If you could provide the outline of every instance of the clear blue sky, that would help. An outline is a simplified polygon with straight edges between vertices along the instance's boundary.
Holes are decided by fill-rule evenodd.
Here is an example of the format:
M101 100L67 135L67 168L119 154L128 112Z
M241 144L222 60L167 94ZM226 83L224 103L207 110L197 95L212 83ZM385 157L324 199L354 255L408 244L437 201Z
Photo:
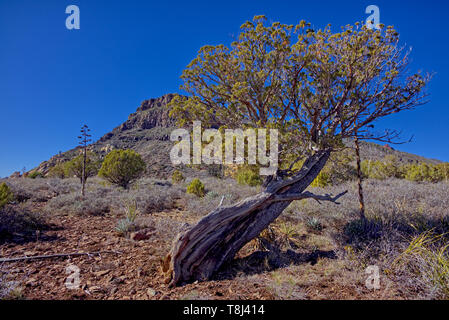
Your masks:
M67 0L0 0L0 121L1 127L0 176L5 176L24 167L31 169L58 152L67 150L76 146L79 129L84 122L92 129L93 138L97 139L121 123L146 99L172 92L179 92L179 77L183 69L195 56L201 46L207 44L229 44L238 33L240 24L256 15L265 14L269 20L292 24L304 19L309 21L316 27L322 27L329 23L337 30L343 25L366 19L365 8L372 3L380 7L380 22L389 25L393 25L399 30L403 43L414 47L412 70L419 69L437 72L429 88L431 102L414 111L401 113L383 121L377 126L401 129L405 139L414 134L414 142L396 147L401 150L449 162L449 110L446 97L449 92L448 39L449 2L445 0L411 1L356 0L352 1L315 1L305 0L283 1L244 0L236 1L147 1L129 0L125 1ZM81 30L68 30L65 26L66 17L65 8L72 4L80 6Z

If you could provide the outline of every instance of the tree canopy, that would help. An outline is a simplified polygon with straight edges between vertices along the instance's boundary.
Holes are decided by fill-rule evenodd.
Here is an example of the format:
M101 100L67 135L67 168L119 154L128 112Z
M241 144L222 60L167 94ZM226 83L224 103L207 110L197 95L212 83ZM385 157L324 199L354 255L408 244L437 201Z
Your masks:
M322 29L314 30L309 23L302 21L296 26L276 22L269 25L264 16L256 16L253 20L245 22L237 39L228 47L222 44L213 46L208 45L201 48L197 57L187 66L181 77L184 84L180 87L189 95L175 97L171 103L172 109L171 114L179 119L180 124L199 119L204 126L211 125L227 128L258 127L275 128L279 130L282 149L279 156L280 161L284 161L293 154L309 154L314 150L330 150L340 145L344 138L374 139L388 141L398 136L394 129L376 133L373 124L376 120L399 111L411 109L424 103L426 95L424 89L431 76L418 73L410 74L407 69L410 51L399 45L399 33L391 26L382 26L381 30L369 30L362 24L349 25L342 27L340 32L332 32L330 25Z

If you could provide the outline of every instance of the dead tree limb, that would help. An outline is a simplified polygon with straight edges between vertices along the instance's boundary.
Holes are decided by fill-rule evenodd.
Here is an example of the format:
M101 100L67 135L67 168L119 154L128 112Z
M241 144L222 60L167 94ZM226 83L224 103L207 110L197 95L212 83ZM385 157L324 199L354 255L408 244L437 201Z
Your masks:
M330 150L323 150L309 157L299 172L292 177L284 180L280 179L273 179L261 193L243 200L234 205L219 207L200 220L196 225L177 236L173 243L172 248L165 261L163 270L167 273L167 281L172 286L180 285L197 280L208 280L224 263L229 262L244 245L256 237L275 220L294 199L290 197L292 195L336 202L345 192L333 197L328 195L322 196L313 195L309 193L303 193L316 177L325 165L330 155Z

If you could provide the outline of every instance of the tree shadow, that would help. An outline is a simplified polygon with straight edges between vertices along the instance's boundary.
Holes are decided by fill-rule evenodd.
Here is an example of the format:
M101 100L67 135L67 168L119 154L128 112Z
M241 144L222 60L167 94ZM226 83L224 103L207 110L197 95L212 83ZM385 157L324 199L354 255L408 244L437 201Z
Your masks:
M261 274L268 271L272 271L292 265L299 265L309 263L312 265L316 264L320 258L337 259L335 251L331 250L327 251L321 250L317 250L307 253L297 252L290 249L283 251L271 244L270 250L264 251L257 251L245 257L235 259L230 262L225 264L219 269L214 278L216 280L230 280L242 274L247 275Z
M40 215L27 210L19 210L12 206L7 206L0 211L0 244L22 244L39 241L54 241L60 239L55 235L47 235L45 231L53 231L60 230L62 227L47 223Z
M367 218L366 220L358 219L346 223L343 228L343 232L334 238L344 244L358 245L362 246L366 244L370 244L374 241L381 239L396 239L399 237L403 239L409 239L422 233L431 230L435 233L447 238L449 237L449 216L439 218L427 217L423 215L398 216L400 215L387 218Z

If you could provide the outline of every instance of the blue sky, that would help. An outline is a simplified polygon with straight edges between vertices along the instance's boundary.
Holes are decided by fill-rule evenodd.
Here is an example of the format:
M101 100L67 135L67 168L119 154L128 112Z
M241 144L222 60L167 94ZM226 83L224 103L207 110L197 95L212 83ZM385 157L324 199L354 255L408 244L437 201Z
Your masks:
M366 20L365 8L372 4L379 6L381 23L395 26L401 34L402 43L413 46L411 71L420 69L437 73L428 88L431 102L414 111L401 113L381 121L378 126L402 130L404 139L414 135L413 142L395 148L428 157L449 161L449 109L446 99L449 80L447 21L449 10L449 2L445 0L411 1L356 0L352 1L282 1L243 0L239 1L153 1L39 0L0 0L0 123L1 127L0 176L6 176L25 167L31 169L58 152L76 147L79 129L85 122L92 130L93 138L97 139L121 123L146 99L172 92L179 92L180 76L184 67L193 59L201 46L207 44L229 44L238 33L241 24L255 15L264 14L272 21L294 24L303 19L309 21L316 27L322 27L330 22L337 32L341 25ZM80 8L80 30L68 30L65 26L66 17L65 8L72 3Z

